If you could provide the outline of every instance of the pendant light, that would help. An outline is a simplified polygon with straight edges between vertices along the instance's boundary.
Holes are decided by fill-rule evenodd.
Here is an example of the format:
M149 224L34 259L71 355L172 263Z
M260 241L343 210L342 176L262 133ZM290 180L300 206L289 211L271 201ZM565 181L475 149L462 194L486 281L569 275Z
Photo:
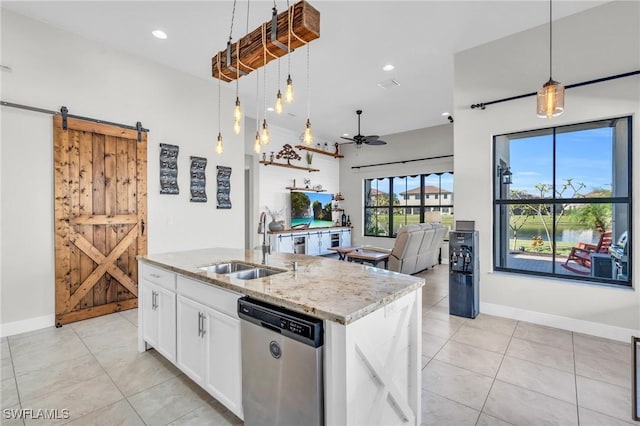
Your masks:
M240 69L239 71L240 63L240 41L236 45L236 98L234 112L234 130L235 134L240 134L241 130L241 122L243 114L242 113L241 104L239 98L239 77ZM227 44L227 56L228 62L231 62L231 45L234 21L235 16L236 2L238 0L234 0L231 21L229 37Z
M294 98L294 93L293 84L290 73L291 65L291 29L293 17L292 11L287 0L288 15L287 13L288 24L288 41L287 45L288 61L288 72L287 83L285 91L285 101L289 104L293 102Z
M218 79L218 123L219 131L217 139L216 150L215 148L216 153L220 155L221 154L223 153L223 139L221 133L220 119L221 111L220 113L221 102L220 81L220 79Z
M537 93L537 117L550 119L563 113L564 109L564 99L565 89L562 84L553 80L552 76L552 0L549 0L549 68L550 78Z
M283 103L281 91L279 87L280 81L280 58L278 58L278 79L277 77L278 84L278 88L275 105L274 110L279 116L283 111Z
M310 66L309 56L310 58L309 43L306 47L307 49L307 109L307 117L303 139L304 144L308 146L313 143L313 134L311 129L310 116L310 93L309 88L310 84L309 82Z
M261 148L261 142L259 128L259 70L256 70L256 132L255 139L254 150L256 154L260 154L262 149Z
M265 63L263 74L263 88L264 110L264 116L260 138L262 145L268 145L270 141L270 136L267 122L266 118L267 112L266 93L266 61ZM265 56L265 61L267 60Z

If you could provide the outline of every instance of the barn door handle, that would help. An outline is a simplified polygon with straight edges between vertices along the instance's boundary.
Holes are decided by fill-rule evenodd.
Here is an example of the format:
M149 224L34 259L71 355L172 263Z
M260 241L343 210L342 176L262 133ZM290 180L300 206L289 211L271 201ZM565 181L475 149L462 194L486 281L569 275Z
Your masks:
M141 235L144 235L145 227L145 223L144 219L141 219Z

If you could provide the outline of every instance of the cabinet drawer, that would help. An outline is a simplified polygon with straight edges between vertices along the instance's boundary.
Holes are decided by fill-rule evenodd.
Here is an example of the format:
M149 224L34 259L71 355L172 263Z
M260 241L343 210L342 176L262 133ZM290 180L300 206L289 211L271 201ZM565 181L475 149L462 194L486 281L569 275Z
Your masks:
M175 291L176 283L176 274L167 270L148 265L143 263L143 279L156 284L168 290Z
M178 275L177 282L178 293L182 295L228 315L237 319L237 300L242 295L216 287L211 285Z

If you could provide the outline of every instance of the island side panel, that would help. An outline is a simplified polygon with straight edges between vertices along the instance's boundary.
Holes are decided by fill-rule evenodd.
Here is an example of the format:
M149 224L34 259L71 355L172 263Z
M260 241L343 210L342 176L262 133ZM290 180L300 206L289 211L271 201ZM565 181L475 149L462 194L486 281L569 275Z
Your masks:
M421 420L421 368L422 290L419 289L346 326L329 321L325 322L325 407L326 425L336 425L365 424L370 425L403 424L419 425Z

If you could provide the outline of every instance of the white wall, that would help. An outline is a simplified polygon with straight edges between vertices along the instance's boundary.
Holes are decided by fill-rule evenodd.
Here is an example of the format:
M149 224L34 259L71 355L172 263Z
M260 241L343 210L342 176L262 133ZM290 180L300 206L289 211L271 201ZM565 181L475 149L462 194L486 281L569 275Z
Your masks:
M395 238L377 237L363 237L364 203L364 179L373 178L411 175L424 173L443 172L449 172L453 170L453 161L451 157L433 160L410 162L409 163L352 169L353 166L360 166L381 163L451 155L453 154L453 126L449 124L443 125L384 136L380 139L387 141L387 145L379 146L363 146L359 149L354 148L354 144L341 146L341 151L346 157L340 160L340 189L345 199L344 204L347 213L350 217L353 225L352 242L356 244L365 244L388 248L393 248Z
M455 204L456 220L474 220L480 233L481 273L480 282L481 310L589 333L627 340L632 330L640 331L640 296L637 290L606 287L565 280L528 277L522 275L493 272L492 239L492 135L627 115L633 115L633 198L637 200L640 195L638 154L640 99L640 80L638 76L566 90L565 114L550 121L537 118L535 97L488 106L485 110L470 110L471 104L538 90L548 78L548 26L533 29L458 54L455 58L455 134L454 139L455 169ZM640 69L640 2L613 2L558 21L554 23L554 79L569 84ZM640 265L636 254L633 264L633 282L637 289ZM633 231L633 239L637 246L640 236L636 222ZM638 218L638 207L635 203L633 217Z
M243 155L243 137L234 135L232 128L233 92L223 86L222 105L229 105L222 113L222 130L225 140L225 153L219 157L214 151L217 133L217 85L214 80L206 81L151 62L131 56L2 9L2 64L12 68L12 72L1 72L2 100L54 110L65 104L73 114L134 125L138 121L151 130L148 136L148 211L149 253L211 246L244 247ZM48 115L2 107L1 156L2 227L1 244L1 311L2 334L53 324L54 306L54 263L52 118ZM179 195L159 195L159 143L179 144ZM207 157L207 203L190 203L188 160L191 155ZM216 165L232 166L231 187L232 210L216 210Z

